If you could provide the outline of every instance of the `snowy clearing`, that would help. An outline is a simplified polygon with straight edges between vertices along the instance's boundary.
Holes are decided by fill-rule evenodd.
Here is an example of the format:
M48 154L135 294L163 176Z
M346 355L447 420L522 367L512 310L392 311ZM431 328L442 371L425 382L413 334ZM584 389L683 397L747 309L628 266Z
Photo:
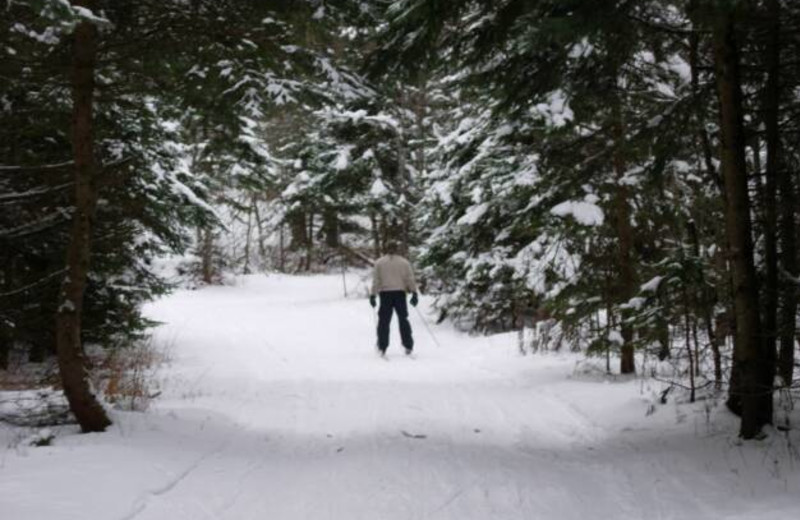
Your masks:
M179 292L148 307L146 315L166 323L156 331L157 341L170 347L172 362L164 371L163 394L148 413L113 413L114 425L106 434L76 435L73 426L56 429L55 445L33 448L19 441L20 432L4 426L0 459L0 511L7 520L344 519L632 519L655 518L708 519L786 519L800 516L800 469L796 457L786 455L783 435L743 445L735 439L736 421L722 409L695 405L659 405L648 415L661 385L634 379L615 381L581 369L577 355L519 355L514 334L471 338L446 325L432 326L441 346L435 344L416 311L411 312L418 359L403 357L394 320L388 363L374 353L374 323L359 275L348 276L349 299L343 296L341 276L296 277L259 275L240 278L235 286Z

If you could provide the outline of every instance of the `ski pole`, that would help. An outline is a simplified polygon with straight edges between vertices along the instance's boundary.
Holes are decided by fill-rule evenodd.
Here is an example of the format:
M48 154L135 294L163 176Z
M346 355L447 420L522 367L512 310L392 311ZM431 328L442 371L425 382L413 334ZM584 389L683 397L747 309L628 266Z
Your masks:
M427 321L419 309L415 305L414 308L416 311L427 331L430 336L433 340L437 347L441 348L441 344L440 344L432 330Z
M378 348L377 330L378 322L377 313L377 309L375 308L371 308L372 321L373 327L372 334L374 335L375 339L375 347Z

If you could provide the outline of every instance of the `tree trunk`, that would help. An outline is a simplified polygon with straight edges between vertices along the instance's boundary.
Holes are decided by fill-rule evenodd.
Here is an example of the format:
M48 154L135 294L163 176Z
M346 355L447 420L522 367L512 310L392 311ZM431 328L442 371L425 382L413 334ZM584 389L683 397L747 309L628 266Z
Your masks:
M252 272L250 267L251 245L252 224L253 216L253 211L252 196L250 205L248 205L247 214L247 222L244 253L244 259L243 274L249 274Z
M312 266L312 262L314 241L314 213L312 212L308 214L307 227L307 236L306 249L305 264L304 271L310 271Z
M103 432L111 423L105 411L92 392L81 337L81 324L84 294L90 265L91 239L93 214L97 198L95 191L95 170L93 142L93 105L94 73L97 44L97 29L92 23L83 20L75 28L72 54L71 79L73 103L72 138L75 167L75 191L74 210L66 258L67 273L62 284L56 322L57 331L56 338L58 361L63 389L71 409L83 432ZM94 4L91 0L73 1L76 6L92 9Z
M733 10L720 5L715 15L713 30L716 82L720 104L721 166L727 199L725 218L733 276L736 323L734 371L738 371L736 385L731 384L730 393L738 396L741 402L741 437L748 439L757 436L765 424L772 423L772 385L764 376L769 370L769 360L764 348L759 311L759 303L751 231L750 205L745 155L745 141L738 51Z
M606 318L605 337L610 339L610 335L612 328L612 319L613 315L612 310L612 303L609 299L606 303ZM611 346L610 341L607 341L605 351L606 373L611 375Z
M308 243L307 226L307 219L306 212L302 210L294 210L287 215L287 219L289 226L290 235L289 249L292 251L299 251L305 249Z
M0 370L6 370L9 365L9 356L10 352L11 340L9 336L0 328Z
M690 336L690 331L691 327L690 322L690 309L688 301L688 291L684 288L683 292L684 306L684 312L685 342L689 364L690 396L690 402L693 403L696 399L696 386L695 382L696 376L696 367L698 358L695 352L693 352Z
M689 37L689 51L692 97L695 117L700 146L700 151L707 174L721 191L724 190L720 176L714 164L712 145L706 126L706 116L704 108L706 104L701 98L699 62L700 50L700 33L693 30ZM699 23L696 18L697 0L690 0L688 8L690 18L693 24Z
M279 272L284 273L286 272L286 265L285 228L285 224L281 221L279 231Z
M48 349L42 334L35 334L30 340L30 347L28 351L28 362L33 363L40 363L44 362L47 356L52 350L52 348ZM48 344L52 346L52 343Z
M258 199L255 194L252 195L252 203L257 229L258 236L257 240L259 259L259 265L262 270L266 266L267 253L265 245L265 236L263 227L263 223L260 212L258 203ZM281 228L282 230L282 223Z
M719 391L722 387L722 349L725 345L728 320L714 314L715 305L720 299L719 295L732 292L731 274L726 261L730 247L725 236L721 238L716 225L714 225L717 246L719 250L715 253L713 261L716 271L722 275L718 279L722 281L706 298L705 290L701 292L707 333L712 350L715 376L715 389ZM709 179L712 179L722 194L722 204L728 204L722 180L714 163L711 141L707 130L705 109L707 105L701 97L699 57L700 53L700 31L692 31L689 40L690 63L694 113L700 148L699 152ZM688 7L689 15L693 24L698 25L697 10L698 4L697 0L690 0ZM695 256L699 257L699 240L695 246ZM739 407L729 400L729 406Z
M323 214L323 224L326 246L334 249L339 247L339 225L337 213L334 208L326 208Z
M411 200L410 191L412 181L410 172L407 166L407 155L408 151L405 131L398 131L396 138L396 145L398 157L397 174L397 179L401 188L401 192L405 201L405 207L401 208L403 211L402 221L397 225L391 231L394 238L400 240L400 253L408 257L410 232L411 227L410 223L411 215L408 209ZM402 106L408 106L407 97L403 91L400 102Z
M780 180L781 191L781 262L783 271L793 279L781 284L782 301L779 331L780 335L779 374L786 385L790 385L793 380L795 359L796 327L796 320L798 301L798 289L795 281L800 275L800 270L798 266L797 241L797 206L796 189L793 184L791 174L788 169L784 169Z
M779 116L781 87L780 82L780 8L778 0L768 0L769 20L769 35L766 49L767 81L764 102L764 110L767 156L764 201L764 255L766 267L766 276L764 282L764 311L763 331L767 361L774 368L776 361L777 330L778 324L778 293L777 206L777 180L782 167Z
M379 227L379 231L380 241L383 252L386 250L386 246L390 241L391 226L385 214L380 214L378 219Z
M429 102L428 99L428 82L426 77L423 77L420 82L418 100L416 104L416 121L418 133L417 137L418 141L417 154L417 170L420 175L425 175L427 170L426 145L426 136L425 121Z
M779 366L778 372L785 384L790 385L794 377L798 297L798 289L796 280L800 277L800 267L798 263L797 241L798 237L797 214L797 191L790 172L784 171L781 180L781 267L785 275L792 279L784 281L781 285L781 310L779 330L780 337Z
M213 252L214 248L213 237L213 233L209 227L200 228L200 233L201 241L200 245L201 267L201 271L202 281L206 284L210 285L214 283L215 273L213 262Z
M780 203L781 219L780 223L781 239L781 266L784 272L797 279L798 273L796 242L797 236L796 215L797 205L791 173L781 158L777 166L777 180L780 185ZM780 349L778 363L778 372L785 385L791 385L793 380L797 302L797 286L792 282L781 283L781 307L780 322L775 324L780 338ZM778 0L769 0L768 6L771 23L768 66L770 85L775 91L774 127L767 126L768 131L774 132L776 150L780 151L779 105L780 87L779 75L780 65L780 4ZM779 294L776 287L776 299ZM776 285L778 284L776 272Z
M618 303L626 303L634 294L636 289L635 280L635 273L632 256L633 242L633 229L631 223L629 200L630 196L628 187L621 182L625 174L626 162L624 154L625 134L622 112L621 100L616 97L613 101L613 129L614 147L613 162L617 183L615 189L613 206L614 210L614 222L617 238L618 285ZM620 329L623 340L620 369L621 374L635 373L633 338L633 331L630 326L626 324L623 317L620 317Z
M379 230L378 219L375 212L373 210L370 214L371 230L373 242L374 254L374 258L378 258L382 255L382 250Z

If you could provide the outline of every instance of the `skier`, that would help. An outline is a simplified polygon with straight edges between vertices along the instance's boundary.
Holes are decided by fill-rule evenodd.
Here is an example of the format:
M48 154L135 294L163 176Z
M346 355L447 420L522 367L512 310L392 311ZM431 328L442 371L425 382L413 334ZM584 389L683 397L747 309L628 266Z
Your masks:
M399 248L397 243L391 243L386 246L387 253L376 261L373 272L373 282L369 300L373 309L377 304L376 297L380 295L380 307L378 311L379 318L377 330L377 347L380 355L384 356L389 344L389 328L393 312L397 312L402 344L404 346L406 355L412 355L414 345L411 328L408 318L408 310L406 302L406 294L410 292L412 296L409 300L412 306L416 306L418 302L418 292L412 268L408 260L397 253Z

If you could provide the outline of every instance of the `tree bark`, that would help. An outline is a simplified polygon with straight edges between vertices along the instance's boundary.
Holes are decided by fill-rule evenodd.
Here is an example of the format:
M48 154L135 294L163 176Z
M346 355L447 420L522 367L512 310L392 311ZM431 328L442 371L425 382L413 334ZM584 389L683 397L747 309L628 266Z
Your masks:
M71 409L83 432L103 432L111 423L105 411L93 393L87 371L87 366L81 339L81 325L84 295L90 264L92 221L97 198L95 191L96 186L94 157L93 114L94 73L97 47L97 29L92 23L83 20L75 28L72 53L71 80L73 104L72 135L75 170L75 196L73 217L66 257L67 273L62 284L56 321L56 341L58 361L63 389ZM78 0L73 5L93 9L93 0Z
M734 288L734 306L737 324L735 338L735 361L733 370L738 372L735 385L731 384L730 393L741 401L741 437L748 439L758 436L763 426L772 422L772 383L766 381L765 373L769 371L768 360L762 335L756 274L754 262L745 150L746 144L744 130L739 56L733 8L718 4L713 25L714 57L717 89L720 103L721 165L727 199L725 214L726 232L730 249Z
M285 230L285 224L281 221L279 229L279 272L284 273L286 272L286 263Z
M696 354L692 349L690 334L691 325L690 324L690 310L688 292L684 287L683 293L684 305L684 310L685 342L689 364L690 396L690 402L694 403L696 399L696 385L695 381L696 377L696 367L698 358Z
M251 196L247 211L247 222L244 253L244 259L243 274L251 274L250 262L251 250L251 241L253 213L253 199Z
M267 251L265 245L265 236L263 226L264 228L259 208L257 195L253 194L252 197L252 205L254 213L258 236L257 242L259 258L259 265L262 270L266 264L265 263L267 259Z
M0 370L6 370L9 365L9 359L11 340L0 327Z
M305 262L304 271L310 271L312 267L313 250L314 242L314 215L313 211L308 213L307 228L307 236L306 249Z
M326 246L334 249L339 247L339 227L338 216L335 209L331 208L325 208L323 215L323 224Z
M791 173L782 160L778 164L777 178L776 183L780 183L780 210L781 214L780 229L781 249L780 260L783 271L796 279L798 275L798 265L796 244L797 234L796 217L797 205ZM797 287L793 282L784 283L777 290L778 276L776 271L776 300L779 292L781 297L781 311L779 323L776 321L777 332L780 338L778 362L778 372L785 385L791 385L794 371L794 363L797 302ZM778 74L780 70L780 4L778 0L769 0L768 6L771 23L768 66L771 81L774 76L774 84L770 83L775 92L774 136L776 149L781 150L779 119L780 83Z
M410 205L411 196L410 191L412 181L410 172L407 166L407 159L408 149L406 141L406 131L398 131L395 139L398 157L397 170L397 181L400 187L406 206ZM394 238L400 240L400 251L404 256L408 256L409 246L409 238L411 226L410 222L411 216L409 211L405 208L403 212L402 221L393 227L391 231ZM402 91L400 101L401 106L407 107L408 103L405 91Z
M214 257L214 242L212 229L207 226L200 229L199 233L201 238L200 246L201 264L201 271L202 281L206 284L210 285L214 283L215 279Z
M714 164L712 147L706 124L705 104L701 98L700 79L700 33L693 30L689 37L690 80L693 100L694 114L700 146L700 151L706 172L720 190L724 190L720 176ZM693 24L697 24L696 12L697 8L697 0L690 0L688 7L689 16Z
M304 249L307 247L309 239L308 235L307 216L305 210L297 209L290 212L287 216L287 220L289 225L290 235L289 250L294 251L299 251Z
M763 330L765 345L765 354L769 357L768 361L770 365L775 366L778 318L778 261L777 238L777 182L781 166L781 143L779 121L780 97L781 90L780 79L780 8L778 0L768 0L768 18L769 22L768 41L766 49L767 81L764 97L764 112L767 156L766 163L764 201L764 256L766 269L763 295L764 299Z
M624 152L625 134L621 102L617 92L613 101L612 118L614 146L613 163L617 183L615 189L613 206L617 244L616 257L618 264L618 303L626 303L634 294L636 289L635 278L635 272L632 255L633 243L633 232L629 202L630 195L628 187L621 182L626 172L626 162ZM635 372L633 337L633 331L629 325L625 324L625 319L620 317L620 329L623 340L621 350L620 373L626 374Z
M696 128L700 145L699 153L706 171L708 178L713 180L715 184L723 194L723 202L725 204L724 187L713 161L713 152L706 125L706 116L705 109L706 105L701 98L700 77L700 33L693 30L689 37L689 51L692 95ZM724 289L714 288L713 290L701 289L700 295L706 331L712 351L714 368L715 389L719 391L722 387L722 358L721 349L724 345L725 336L721 333L722 329L718 327L714 315L714 311L718 299L717 295ZM688 7L689 16L693 23L697 25L697 0L690 0ZM695 229L692 235L695 258L699 256L700 252L698 236ZM723 240L717 240L718 247L727 254L727 242ZM721 271L726 274L721 280L729 280L727 267L723 265Z
M374 210L370 212L371 231L373 243L374 254L374 258L379 258L382 254L382 248L379 229L378 218Z
M786 385L790 385L793 380L795 360L796 328L796 320L798 301L798 289L795 281L800 275L800 270L798 266L797 239L797 193L792 181L791 173L785 168L780 179L781 189L781 267L793 280L785 281L781 285L781 310L779 331L780 337L780 347L778 365L779 374Z

